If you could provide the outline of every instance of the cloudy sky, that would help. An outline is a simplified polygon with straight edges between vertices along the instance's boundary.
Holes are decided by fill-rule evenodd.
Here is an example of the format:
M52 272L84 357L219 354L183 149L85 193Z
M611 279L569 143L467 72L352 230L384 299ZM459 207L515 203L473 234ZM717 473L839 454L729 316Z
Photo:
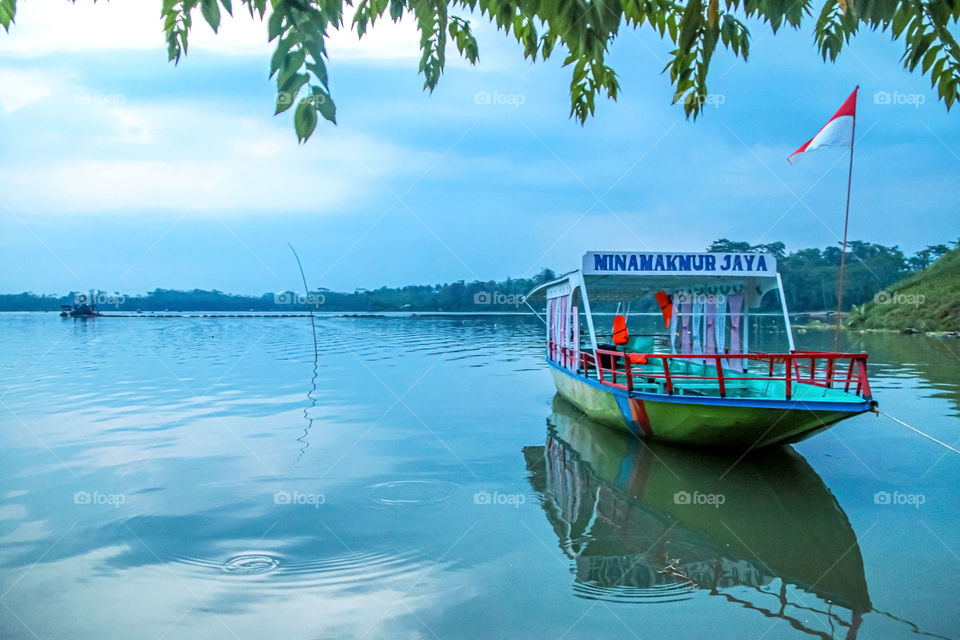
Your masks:
M417 36L407 17L399 26L381 22L362 42L346 32L333 37L329 67L339 126L320 125L308 145L298 146L289 113L274 118L266 25L240 12L214 36L198 15L188 55L177 68L167 62L157 1L23 0L11 34L0 33L0 291L61 293L88 287L133 294L157 288L211 288L257 294L298 285L299 275L286 243L297 246L312 285L335 289L528 276L547 266L566 271L589 249L701 250L719 236L758 242L783 241L792 249L836 243L841 235L848 158L842 150L824 150L791 167L785 157L814 134L857 84L861 84L850 237L899 246L909 252L960 237L956 193L960 168L960 114L948 114L925 79L901 70L899 45L869 31L859 36L836 65L821 62L808 31L776 34L754 26L751 61L744 63L723 52L713 58L711 103L697 122L686 121L662 70L670 47L648 31L623 31L611 54L623 88L619 102L600 101L595 118L582 127L569 119L568 72L558 59L533 65L523 60L518 46L480 19L474 19L482 57L477 68L456 60L454 50L436 93L425 94L417 70Z

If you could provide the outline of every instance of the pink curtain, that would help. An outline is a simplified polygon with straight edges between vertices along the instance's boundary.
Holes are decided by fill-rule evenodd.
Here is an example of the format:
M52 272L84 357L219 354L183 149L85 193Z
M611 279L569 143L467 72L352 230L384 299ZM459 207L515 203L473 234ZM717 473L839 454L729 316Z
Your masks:
M742 352L741 327L743 317L742 313L744 300L743 293L728 295L728 301L730 312L730 344L729 353L734 354L738 354Z
M716 318L717 306L715 302L707 302L705 306L705 322L706 328L704 342L704 352L713 354L717 353L716 324Z

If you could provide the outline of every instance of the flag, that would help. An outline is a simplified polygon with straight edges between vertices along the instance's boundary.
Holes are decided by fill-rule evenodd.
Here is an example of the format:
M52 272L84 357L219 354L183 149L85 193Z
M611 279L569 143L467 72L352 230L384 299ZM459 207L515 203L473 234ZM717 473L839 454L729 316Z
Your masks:
M823 147L838 146L850 147L853 143L854 122L856 113L857 87L833 116L818 132L815 136L800 147L788 157L788 162L795 164L802 158L804 153Z
M668 294L662 290L654 294L656 300L661 309L666 328L669 328L672 316L673 304Z

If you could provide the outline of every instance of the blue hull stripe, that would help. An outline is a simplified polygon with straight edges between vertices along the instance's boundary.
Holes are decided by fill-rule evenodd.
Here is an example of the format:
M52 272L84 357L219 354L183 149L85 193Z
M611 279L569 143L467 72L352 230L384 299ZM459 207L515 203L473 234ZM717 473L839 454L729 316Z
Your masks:
M638 437L645 437L641 428L633 418L632 412L629 405L630 399L625 395L614 394L617 402L618 406L630 432Z

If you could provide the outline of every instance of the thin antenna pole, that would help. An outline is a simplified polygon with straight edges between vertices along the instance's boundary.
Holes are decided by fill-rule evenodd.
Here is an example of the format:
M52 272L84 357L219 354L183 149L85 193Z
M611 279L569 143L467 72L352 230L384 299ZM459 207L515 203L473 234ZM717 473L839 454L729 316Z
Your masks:
M307 306L310 315L314 349L313 373L310 391L308 391L307 396L310 401L310 408L315 407L317 401L312 394L316 391L318 371L318 347L314 314L309 299L309 287L307 283L301 261L296 251L291 243L287 244L296 258L305 290L305 296L307 296ZM309 446L308 435L313 425L313 418L310 416L308 407L304 407L304 416L307 422L304 432L297 440L303 444L299 451L295 464L299 462L305 454L306 450Z
M848 173L848 183L841 260L838 281L838 287L836 321L835 329L834 352L838 349L839 338L841 326L841 315L843 307L843 301L845 285L845 260L847 245L850 202L851 196L852 172L854 151L856 120L856 112L854 112ZM859 84L855 90L859 89Z
M296 251L291 243L287 243L295 257L300 271L305 291L305 295L309 297L309 287L307 283L300 259ZM317 342L314 315L311 307L310 309L309 300L307 305L310 316L313 333L315 360L316 365L318 347Z

